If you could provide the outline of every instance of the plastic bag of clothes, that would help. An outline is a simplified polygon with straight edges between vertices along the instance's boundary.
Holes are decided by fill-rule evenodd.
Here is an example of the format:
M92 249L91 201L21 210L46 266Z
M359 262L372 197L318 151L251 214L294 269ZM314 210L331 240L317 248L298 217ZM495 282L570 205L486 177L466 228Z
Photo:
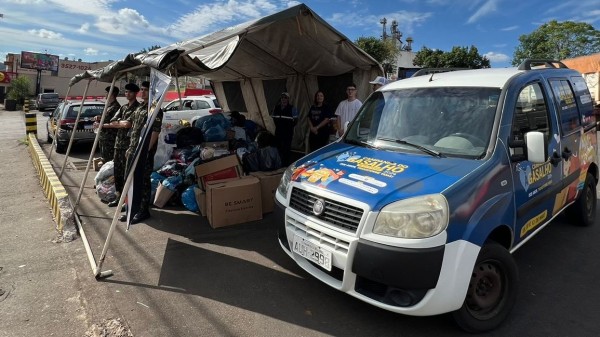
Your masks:
M175 176L172 176L167 178L162 181L162 185L170 190L174 192L176 191L178 186L183 183L183 177L179 175Z
M181 195L181 201L184 206L189 210L193 212L198 212L199 210L196 200L194 188L196 188L194 186L190 186L184 190Z
M193 145L199 145L205 141L203 132L196 128L191 127L187 127L182 129L177 132L176 139L176 144L178 148L181 148Z
M194 128L200 129L202 131L205 142L224 141L227 139L227 131L230 127L230 121L221 113L220 113L202 117L194 121Z
M96 192L98 196L102 201L106 202L110 202L116 199L116 191L114 181L114 176L110 176L102 181L102 182L96 185Z
M156 172L161 175L167 177L175 176L179 175L185 170L186 166L185 164L180 163L176 160L173 159L168 161L158 170Z
M104 163L95 177L95 184L96 186L108 178L114 175L114 164L113 160L108 162Z

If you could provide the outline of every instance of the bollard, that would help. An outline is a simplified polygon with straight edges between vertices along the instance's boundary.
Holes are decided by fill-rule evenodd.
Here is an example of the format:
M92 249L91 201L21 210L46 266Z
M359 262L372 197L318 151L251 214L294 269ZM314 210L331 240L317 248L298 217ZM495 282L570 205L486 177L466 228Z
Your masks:
M29 100L25 99L23 107L25 118L26 134L31 133L35 133L33 134L37 135L37 118L36 113L30 113L29 110Z

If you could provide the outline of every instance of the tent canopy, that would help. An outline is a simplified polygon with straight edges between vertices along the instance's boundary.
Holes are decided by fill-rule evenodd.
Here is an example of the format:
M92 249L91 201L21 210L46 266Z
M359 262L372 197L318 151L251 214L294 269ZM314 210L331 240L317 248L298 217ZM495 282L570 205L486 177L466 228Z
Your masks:
M307 111L312 103L314 94L320 87L320 78L327 77L332 78L343 75L352 80L336 84L338 92L325 92L328 103L334 110L338 103L331 98L345 97L344 90L349 81L357 85L359 99L364 99L370 92L369 80L384 73L379 63L336 30L303 3L277 13L199 37L180 42L139 55L130 54L124 60L115 62L103 68L78 75L71 80L71 85L80 80L94 78L101 81L110 82L114 76L129 68L143 65L169 73L173 76L201 75L212 81L217 98L225 110L239 110L246 113L249 118L273 131L274 125L269 115L270 107L277 101L282 90L290 91L292 103L300 110L301 120L295 131L294 147L302 148L307 129L305 120ZM232 103L232 95L227 93L222 84L227 82L236 82L244 102L245 110ZM284 82L283 87L263 86L265 80L279 80Z

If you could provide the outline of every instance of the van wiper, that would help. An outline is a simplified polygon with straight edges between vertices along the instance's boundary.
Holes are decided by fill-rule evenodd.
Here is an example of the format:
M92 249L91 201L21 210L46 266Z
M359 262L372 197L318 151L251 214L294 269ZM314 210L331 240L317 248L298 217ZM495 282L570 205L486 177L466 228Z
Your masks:
M433 156L441 158L446 156L441 153L432 149L428 148L418 144L413 143L403 140L384 137L378 137L375 139L385 141L394 142L399 144L406 145L416 148L424 152Z
M354 139L345 138L344 141L344 142L348 144L361 146L369 148L377 148L371 144L370 144L367 142Z

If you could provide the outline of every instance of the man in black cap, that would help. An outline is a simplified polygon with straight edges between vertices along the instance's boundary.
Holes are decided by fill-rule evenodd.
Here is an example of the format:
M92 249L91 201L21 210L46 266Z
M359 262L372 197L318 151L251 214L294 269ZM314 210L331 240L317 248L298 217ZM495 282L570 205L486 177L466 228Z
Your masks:
M117 129L105 129L103 128L99 136L99 140L100 152L104 162L112 161L114 157L114 151L115 141L117 133ZM111 86L109 86L105 89L107 93L107 105L105 117L105 120L110 121L115 115L119 110L121 106L116 99L119 93L119 87L113 87L112 95L108 95L110 91ZM96 116L96 122L100 122L101 116Z
M123 191L125 180L126 157L125 155L130 143L130 139L129 130L131 129L132 123L131 123L133 112L138 108L139 104L136 97L140 89L135 83L128 83L125 87L125 95L128 101L128 104L122 106L117 113L110 121L108 124L103 125L103 128L117 129L117 134L115 139L114 154L114 169L115 187L117 198L108 204L109 207L116 207L118 204L120 195Z
M149 209L151 202L151 174L153 170L154 162L154 156L156 152L156 147L161 129L162 119L162 112L160 109L156 118L151 124L152 131L147 153L140 153L140 158L138 161L140 164L142 156L146 156L143 173L142 196L140 207L137 213L133 215L130 224L136 224L150 217ZM132 168L135 152L140 140L141 135L148 118L148 103L150 82L144 81L141 85L141 97L142 101L133 114L131 122L132 123L129 147L126 152L127 164L126 172L129 172ZM127 217L125 213L118 220L125 221Z
M282 163L284 166L288 166L291 162L291 144L293 139L294 129L298 116L298 111L290 102L290 96L288 92L283 92L280 97L280 102L275 107L271 116L275 125L275 135L277 147L278 148Z

